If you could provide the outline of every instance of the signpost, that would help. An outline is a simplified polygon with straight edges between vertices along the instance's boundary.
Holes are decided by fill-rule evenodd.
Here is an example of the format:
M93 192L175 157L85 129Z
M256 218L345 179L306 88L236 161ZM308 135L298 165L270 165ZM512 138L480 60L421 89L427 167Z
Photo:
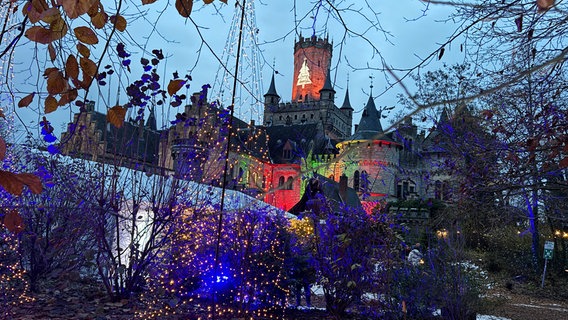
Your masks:
M546 241L544 245L544 251L543 253L545 261L543 275L542 274L541 288L545 287L544 286L545 276L547 268L547 262L552 259L553 255L554 246L554 242L550 241Z

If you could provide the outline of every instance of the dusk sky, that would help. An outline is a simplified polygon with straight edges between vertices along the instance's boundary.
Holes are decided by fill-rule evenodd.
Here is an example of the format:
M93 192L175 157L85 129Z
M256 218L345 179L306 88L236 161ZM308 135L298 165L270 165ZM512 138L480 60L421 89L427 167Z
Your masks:
M373 9L376 17L363 3L350 7L351 11L342 11L342 18L354 33L364 33L368 41L348 34L343 41L345 29L338 20L327 12L325 4L317 10L319 1L263 1L255 0L258 47L248 41L243 43L245 50L259 50L260 66L253 68L244 66L243 70L256 69L262 78L261 98L268 88L274 65L276 72L276 88L283 101L290 101L293 67L293 46L300 33L305 37L314 34L321 37L329 35L329 40L334 43L331 73L336 92L336 105L343 103L348 76L351 103L355 111L354 123L358 123L361 111L367 101L372 75L373 79L375 101L378 106L397 106L396 94L403 92L398 85L385 92L388 74L366 67L383 69L383 64L396 70L412 68L438 48L457 27L451 23L438 22L446 19L452 8L447 6L433 5L426 11L424 2L416 0L392 1L379 1ZM234 2L230 0L227 6L216 0L213 5L202 5L200 1L195 3L191 17L197 25L206 44L202 42L194 24L178 15L174 8L162 0L150 5L137 6L135 2L129 2L124 15L142 12L141 17L129 25L126 33L120 34L126 44L135 40L140 47L128 45L133 61L131 74L123 73L123 81L130 83L143 73L137 61L143 56L143 46L148 53L153 49L162 49L167 58L161 67L164 81L170 78L173 71L177 71L181 74L190 73L193 79L189 93L199 91L201 85L208 83L212 85L219 69L220 63L210 50L222 59L235 9ZM30 53L33 47L25 38L16 51L14 85L22 92L17 100L34 89L32 85L43 82L42 78L30 74ZM111 84L105 88L92 88L88 98L97 101L96 109L103 112L117 103L124 104L127 96ZM36 102L26 110L17 110L22 123L33 131L37 130L42 104ZM444 62L451 64L460 61L459 42L451 47L446 47L446 56L439 62L435 54L431 63L423 71L441 68ZM58 134L72 118L75 109L66 107L48 115ZM158 125L166 125L179 110L172 108L157 109ZM364 19L363 15L379 22L384 32L377 29ZM332 1L337 8L346 8L346 1ZM234 62L229 61L227 68L234 71ZM407 78L404 83L411 88L412 80ZM374 53L370 43L379 50L380 55ZM405 76L403 71L395 71L399 77ZM252 118L261 119L260 111ZM251 117L249 112L245 117L247 122ZM217 92L214 86L212 95ZM348 63L357 69L353 70ZM360 10L361 15L354 12Z

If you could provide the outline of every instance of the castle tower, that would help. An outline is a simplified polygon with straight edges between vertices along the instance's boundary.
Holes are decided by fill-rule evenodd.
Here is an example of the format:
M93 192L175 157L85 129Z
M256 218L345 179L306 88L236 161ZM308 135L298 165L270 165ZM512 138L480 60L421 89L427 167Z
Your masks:
M324 86L331 63L332 51L332 44L328 42L327 38L322 39L315 36L308 38L303 38L300 34L300 39L295 43L294 50L294 74L292 88L292 102L320 100L320 91Z

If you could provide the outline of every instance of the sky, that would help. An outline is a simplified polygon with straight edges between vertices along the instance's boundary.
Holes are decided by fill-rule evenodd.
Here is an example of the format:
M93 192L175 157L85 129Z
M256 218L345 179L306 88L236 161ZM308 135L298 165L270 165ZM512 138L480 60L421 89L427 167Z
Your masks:
M346 8L349 2L357 3L341 13L347 27L355 33L361 33L366 29L365 38L349 35L343 40L344 28L335 17L329 15L325 6L318 6L322 1L290 1L254 0L254 15L256 19L257 45L245 37L243 43L245 55L258 54L259 65L249 66L241 60L241 70L244 77L255 73L258 80L250 81L248 87L252 88L251 82L257 84L257 91L248 90L261 98L267 91L273 71L276 71L276 88L283 102L291 101L291 90L293 67L293 46L300 33L305 37L314 34L321 37L327 36L334 44L331 73L336 94L336 105L340 106L343 102L348 80L351 105L355 110L354 123L358 123L363 108L368 99L371 82L376 106L397 106L397 94L404 92L399 85L386 91L388 73L367 68L382 68L383 64L397 70L412 68L431 53L436 52L456 27L453 23L444 22L451 11L451 7L436 5L426 9L424 2L418 0L380 1L373 3L374 13L357 1L329 1L339 8ZM182 18L167 1L158 1L150 5L140 6L135 2L125 2L124 16L140 16L128 25L127 32L119 35L127 42L136 42L140 46L126 46L132 54L133 65L130 73L124 72L125 81L132 81L141 75L141 68L135 62L153 49L162 49L167 58L162 67L164 80L169 78L173 71L177 71L181 74L190 73L193 79L188 93L199 91L202 84L213 85L211 96L218 96L214 80L222 77L219 60L227 62L227 69L233 72L235 61L222 59L224 50L235 50L236 44L227 46L227 39L230 33L235 11L235 2L230 0L227 6L216 0L212 5L204 5L196 0L190 20ZM44 80L29 72L37 58L41 64L42 57L33 57L33 44L23 40L18 46L15 57L13 84L21 98ZM103 112L116 104L126 104L125 96L116 85L92 90L88 98L97 101L96 109ZM41 116L42 105L38 103L24 110L18 108L16 116L17 127L24 126L36 133ZM66 107L48 115L58 137L78 108ZM444 63L454 63L460 61L459 43L446 48L446 55L438 62L436 54L426 69L440 69ZM166 126L179 110L170 107L156 110L159 126ZM237 113L246 121L256 117L257 123L261 122L261 110L251 115L250 111L237 109ZM380 22L381 31L371 27L363 15ZM412 81L406 78L405 84L412 88ZM404 76L404 71L395 71L398 76ZM380 55L373 51L372 46L378 48ZM253 14L247 10L247 18ZM225 94L223 99L228 99L229 94ZM108 6L107 11L112 12L112 8Z

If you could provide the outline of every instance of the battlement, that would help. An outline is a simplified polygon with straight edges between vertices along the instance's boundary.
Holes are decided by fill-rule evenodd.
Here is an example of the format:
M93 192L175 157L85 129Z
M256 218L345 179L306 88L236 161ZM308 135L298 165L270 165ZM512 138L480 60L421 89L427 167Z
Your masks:
M325 38L320 38L315 36L309 37L302 37L301 34L299 40L295 43L294 47L294 51L295 53L298 49L312 47L323 48L328 50L331 52L333 44L329 42L327 37Z

